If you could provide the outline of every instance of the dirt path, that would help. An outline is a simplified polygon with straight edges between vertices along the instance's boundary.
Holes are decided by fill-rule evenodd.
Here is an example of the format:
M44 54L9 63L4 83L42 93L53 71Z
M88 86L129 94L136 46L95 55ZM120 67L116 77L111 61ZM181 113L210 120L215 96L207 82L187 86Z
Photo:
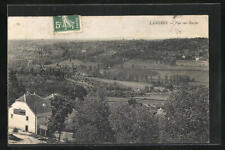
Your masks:
M17 133L14 133L12 134L21 139L23 139L23 140L15 142L16 141L13 141L9 140L9 144L40 144L45 143L43 141L39 140L38 139L33 137L30 135L25 135Z

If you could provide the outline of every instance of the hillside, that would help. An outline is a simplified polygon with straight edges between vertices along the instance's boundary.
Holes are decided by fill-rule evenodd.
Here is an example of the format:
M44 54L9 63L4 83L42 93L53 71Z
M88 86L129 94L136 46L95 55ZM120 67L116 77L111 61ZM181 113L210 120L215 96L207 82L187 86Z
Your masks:
M65 60L69 58L77 59L90 62L96 62L103 63L107 65L111 66L115 64L119 64L124 61L133 59L152 60L159 61L162 63L171 63L175 58L180 59L182 55L186 55L186 59L192 60L196 56L200 56L203 60L208 59L208 39L202 38L196 38L192 39L179 39L157 40L132 40L110 41L85 41L43 40L15 40L9 41L8 49L9 55L9 64L12 61L27 59L32 59L34 64L40 62L39 58L40 54L42 58L41 62L44 64L50 64L59 62Z
M14 71L19 81L27 90L36 91L42 95L48 95L55 91L68 96L68 92L73 86L73 82L87 88L90 84L90 87L103 86L107 85L109 89L108 96L123 96L121 97L131 96L133 92L132 89L138 88L142 89L153 86L169 86L168 84L178 85L190 83L197 84L202 84L208 86L209 79L208 66L208 39L202 38L194 38L192 39L178 39L156 40L136 40L104 41L79 41L57 40L10 40L8 46L8 71ZM198 61L194 60L197 57L201 59ZM137 96L143 93L133 94ZM119 85L114 85L115 82ZM183 58L185 55L185 61ZM122 85L127 87L121 87Z

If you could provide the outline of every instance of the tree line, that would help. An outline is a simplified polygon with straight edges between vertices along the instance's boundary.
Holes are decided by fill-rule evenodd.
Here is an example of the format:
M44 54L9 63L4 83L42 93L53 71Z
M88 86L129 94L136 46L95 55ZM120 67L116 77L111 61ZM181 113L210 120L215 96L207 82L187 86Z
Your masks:
M69 142L80 144L92 144L139 143L158 143L162 142L177 143L203 143L209 141L209 114L208 89L202 86L187 86L180 89L172 94L168 100L162 105L160 107L163 113L159 113L155 107L151 106L139 105L139 103L129 103L120 105L112 109L107 102L105 95L104 90L100 89L95 93L80 95L82 99L78 97L74 99L69 99L65 97L55 97L51 102L53 107L52 114L49 125L49 136L52 136L56 130L59 134L66 128L65 119L66 117L73 112L72 121L70 125L71 130L73 133L74 140Z

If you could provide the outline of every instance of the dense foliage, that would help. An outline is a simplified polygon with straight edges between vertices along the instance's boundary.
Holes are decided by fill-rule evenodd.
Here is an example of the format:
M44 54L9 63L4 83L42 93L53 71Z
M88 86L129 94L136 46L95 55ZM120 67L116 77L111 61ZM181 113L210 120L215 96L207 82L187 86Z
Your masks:
M116 135L116 143L158 143L159 137L158 120L155 114L155 109L152 109L135 103L131 105L125 104L127 105L122 105L117 108L112 113L110 116L110 122L112 126L112 129L115 131Z
M26 89L23 84L23 83L19 81L17 77L16 72L12 71L10 71L8 77L8 105L10 105L15 102L15 100L21 96L25 93Z
M52 114L49 120L48 125L48 132L51 137L56 131L57 131L59 135L58 140L59 142L60 140L61 132L64 130L65 126L65 124L64 123L67 116L72 113L73 108L70 101L63 96L59 95L55 96L51 99Z
M76 110L76 113L73 119L73 126L74 124L73 130L75 141L73 142L80 144L96 144L109 143L113 143L114 141L114 134L113 130L112 130L109 122L108 117L110 114L110 110L107 101L105 101L105 96L104 98L101 92L98 98L94 98L88 97L83 101L81 101L75 105L79 105L78 106Z
M190 87L192 86L185 86L176 92L172 94L168 101L164 104L164 109L166 113L165 117L162 123L164 126L165 133L161 136L168 142L189 143L198 142L203 143L209 141L209 92L207 88L200 86Z

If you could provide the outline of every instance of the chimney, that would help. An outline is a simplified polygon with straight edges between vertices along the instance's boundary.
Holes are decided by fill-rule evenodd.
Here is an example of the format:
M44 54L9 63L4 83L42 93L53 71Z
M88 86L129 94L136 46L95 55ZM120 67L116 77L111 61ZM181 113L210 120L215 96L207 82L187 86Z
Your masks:
M24 102L26 102L26 95L24 93Z

